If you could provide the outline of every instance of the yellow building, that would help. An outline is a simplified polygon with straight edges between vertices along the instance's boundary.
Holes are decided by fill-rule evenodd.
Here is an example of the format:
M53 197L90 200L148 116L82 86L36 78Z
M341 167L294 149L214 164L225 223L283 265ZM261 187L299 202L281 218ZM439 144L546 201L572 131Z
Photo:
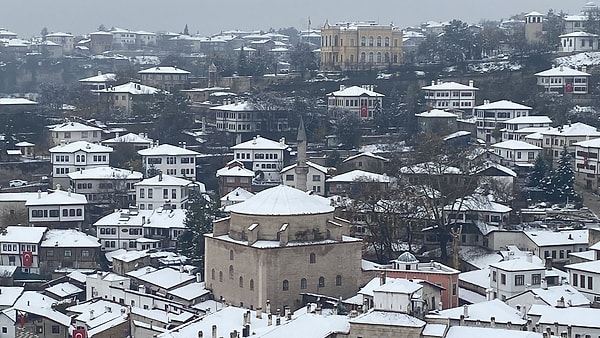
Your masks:
M366 22L344 22L330 25L327 21L321 31L321 70L346 70L372 68L381 68L392 65L400 65L402 61L402 30L392 24L388 25L380 25L373 21Z

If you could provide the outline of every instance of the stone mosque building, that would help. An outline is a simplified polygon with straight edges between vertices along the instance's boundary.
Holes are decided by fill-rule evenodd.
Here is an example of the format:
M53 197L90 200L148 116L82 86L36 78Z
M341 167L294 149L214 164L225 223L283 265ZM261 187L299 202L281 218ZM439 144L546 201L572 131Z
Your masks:
M274 313L277 308L282 311L287 307L294 311L302 306L302 293L317 294L338 298L346 298L356 294L361 274L361 240L349 236L350 225L348 221L334 216L334 209L326 198L309 194L305 190L281 185L262 191L245 201L231 207L229 217L215 221L213 225L213 233L205 235L205 286L212 291L216 299L238 306L255 309L260 308ZM297 174L308 172L301 167L306 165L304 129L302 123L299 131L298 166Z

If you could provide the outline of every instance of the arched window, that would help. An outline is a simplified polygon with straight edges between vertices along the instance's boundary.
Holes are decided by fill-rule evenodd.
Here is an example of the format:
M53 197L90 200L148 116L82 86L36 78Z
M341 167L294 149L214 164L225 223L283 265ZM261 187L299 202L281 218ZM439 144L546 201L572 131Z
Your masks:
M300 282L300 288L303 289L307 289L307 280L306 278L302 278Z
M86 161L85 156L86 155L81 155L81 162L85 162Z
M230 260L234 260L234 254L233 250L230 250L229 253L229 258Z
M221 271L219 271L219 281L222 282L223 282L223 272Z
M361 52L360 62L364 63L366 60L366 56L365 52Z
M215 278L215 271L214 267L211 271L211 279L214 280Z
M233 280L234 278L234 269L232 265L230 265L229 268L229 279Z
M369 57L368 61L369 63L373 63L374 59L374 53L372 52L369 53Z
M309 263L312 264L316 263L316 257L315 253L310 253L309 258Z
M366 46L366 38L367 37L363 36L361 38L361 46Z
M76 162L80 162L80 155L76 155Z
M318 285L320 287L324 287L325 285L325 279L322 275L320 278L319 276Z
M381 63L382 61L382 54L383 53L379 52L377 54L377 63Z
M385 62L388 63L390 62L390 58L389 53L386 52L384 58L385 56Z
M374 46L374 39L371 35L369 38L369 45L370 47Z
M288 280L283 280L282 286L282 290L284 291L288 291L289 289L289 284Z
M253 279L250 279L249 283L249 287L250 291L253 291L254 289L254 283Z
M384 41L384 45L385 47L389 47L390 43L390 41L389 37L385 37Z
M336 286L341 286L342 284L342 277L341 275L337 275L336 278Z
M377 39L377 46L380 47L381 47L382 43L382 39L381 36L378 36Z
M243 278L241 275L239 278L239 287L242 288L243 288L244 285Z
M398 56L399 55L395 54L393 56L393 63L398 63Z
M337 35L335 36L334 37L334 46L336 46L337 48L338 44L339 39Z

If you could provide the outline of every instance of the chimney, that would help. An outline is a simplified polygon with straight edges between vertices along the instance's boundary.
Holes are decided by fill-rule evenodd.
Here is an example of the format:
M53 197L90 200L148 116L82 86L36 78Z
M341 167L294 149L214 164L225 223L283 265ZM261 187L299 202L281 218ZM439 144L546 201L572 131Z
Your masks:
M465 318L468 318L469 316L468 307L469 309L468 305L465 304L463 307L463 313Z
M459 325L460 326L464 326L465 324L465 316L461 314L460 316Z
M434 80L431 81L431 86L434 86L436 84Z
M182 144L183 149L186 149L187 147L187 142L185 141L183 141Z
M199 338L203 338L203 332L202 331L198 331L197 336Z
M530 331L531 332L533 328L532 326L532 322L531 318L528 318L527 321L527 331Z
M270 326L272 325L272 316L269 312L268 317L267 325Z
M235 331L230 332L230 338L236 338L238 337L238 333L237 330L233 330Z
M533 253L530 251L529 250L526 254L527 262L532 263L532 259Z
M386 284L386 275L385 271L383 271L379 274L380 286L381 286L385 284Z
M242 337L249 337L250 335L250 325L248 324L249 325L245 325L242 331Z
M345 85L341 84L340 83L339 90L340 91L342 91L346 89Z
M158 174L158 178L159 182L162 181L163 177L162 176L162 171L159 171Z
M90 310L90 320L95 318L94 315L94 310Z
M281 311L278 307L276 311L276 317L280 317L281 315Z
M469 87L474 87L474 81L473 80L469 80Z
M201 273L196 273L196 282L198 283L202 282L202 278Z
M490 319L490 327L494 328L496 325L495 318L493 315Z
M545 290L549 289L548 288L548 285L545 277L544 276L541 280L541 284L540 287Z
M559 308L563 308L567 307L565 305L565 300L563 296L561 296L557 301L556 307Z
M212 325L212 337L210 338L217 338L217 325Z
M276 318L276 324L274 325L278 326L281 325L281 318L279 317Z
M266 307L265 309L266 313L270 315L271 313L271 309L270 300L266 300Z
M102 72L101 71L97 71L97 75L100 76L102 75Z
M256 307L256 318L261 319L262 319L262 307L258 307L257 309Z

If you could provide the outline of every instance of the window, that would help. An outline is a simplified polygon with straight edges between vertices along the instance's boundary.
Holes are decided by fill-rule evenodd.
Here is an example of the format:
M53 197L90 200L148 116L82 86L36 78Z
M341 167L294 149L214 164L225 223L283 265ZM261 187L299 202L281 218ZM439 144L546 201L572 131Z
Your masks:
M319 276L318 285L320 287L325 287L325 279L322 275L320 278Z
M153 197L153 188L148 188L148 194L147 194L149 199L152 199Z
M288 280L283 280L282 286L282 290L284 291L288 291L289 289L289 284Z
M139 198L145 198L145 189L141 188L139 191Z
M57 325L52 325L51 330L53 334L59 334L60 332L60 327Z
M169 193L168 189L164 188L166 189L163 189L163 197L164 199L168 199Z
M177 197L177 189L172 189L171 193L171 197L172 199L176 199Z
M525 281L524 275L515 275L515 284L516 286L520 286L524 285L524 279Z
M506 285L506 274L503 274L502 272L501 277L501 283L502 285Z
M580 275L580 286L581 288L585 288L585 277L584 275Z
M254 289L254 283L253 279L250 279L249 283L249 287L250 291L253 291Z
M532 277L532 285L537 285L541 284L541 274L533 274Z
M243 278L241 275L239 278L239 287L242 288L243 288L244 282L243 283Z
M593 288L593 280L591 276L588 276L587 279L587 288L590 290L594 289Z
M232 265L230 265L229 268L229 279L233 280L234 276L234 269Z
M54 256L53 250L47 250L47 256L52 257Z
M342 277L341 275L337 275L335 280L336 286L341 286L342 284Z
M492 271L492 281L496 282L497 278L497 273L496 271Z
M67 257L71 257L72 255L72 254L71 250L64 250L64 256Z
M312 264L316 263L316 257L315 253L310 253L309 258L309 263Z
M3 326L2 329L2 333L7 333L7 327Z
M303 289L307 289L307 280L306 278L302 278L300 282L300 288Z
M234 260L234 254L233 250L230 250L229 254L229 258L230 260Z
M321 181L321 175L312 175L312 181L314 182Z
M82 250L82 257L89 257L89 250Z
M294 179L294 175L286 175L286 181L293 181Z
M221 271L219 271L219 281L222 282L223 282L223 272Z

